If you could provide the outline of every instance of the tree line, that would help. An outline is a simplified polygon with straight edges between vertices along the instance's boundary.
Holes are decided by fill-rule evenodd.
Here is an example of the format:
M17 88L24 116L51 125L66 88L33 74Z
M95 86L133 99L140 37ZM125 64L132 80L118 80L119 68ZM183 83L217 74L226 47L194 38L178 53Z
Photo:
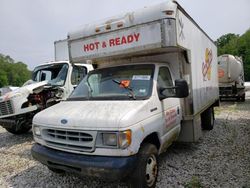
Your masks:
M217 38L216 44L218 48L218 56L224 54L230 54L238 56L242 58L244 65L245 80L248 81L250 81L250 30L249 28L242 36L231 33L221 36L218 40Z
M215 42L218 48L218 56L224 54L230 54L242 57L244 65L245 80L250 82L250 29L247 31L242 35L241 36L236 34L231 33L223 35L218 39ZM2 54L0 54L0 88L6 86L10 85L13 86L22 86L23 83L30 79L31 79L31 71L29 70L28 69L26 64L22 62L15 62L10 56L6 56Z
M15 62L10 56L6 56L2 54L0 54L0 88L6 86L22 86L24 82L25 82L30 79L31 79L31 71L28 70L27 65L22 62Z

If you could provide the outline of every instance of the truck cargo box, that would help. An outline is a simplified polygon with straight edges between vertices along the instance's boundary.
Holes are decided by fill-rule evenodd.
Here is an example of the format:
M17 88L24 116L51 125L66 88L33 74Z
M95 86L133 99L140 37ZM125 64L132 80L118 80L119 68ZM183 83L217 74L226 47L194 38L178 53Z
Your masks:
M187 63L183 67L183 71L180 76L188 81L190 88L191 96L185 104L189 103L189 115L195 114L203 110L208 106L213 103L219 98L217 66L217 49L215 44L208 36L183 9L177 2L164 3L137 11L111 18L102 22L85 26L78 30L74 31L68 33L70 60L73 62L79 62L91 59L93 63L102 64L111 64L111 62L119 63L123 59L157 55L166 53L177 52L184 53L187 59Z

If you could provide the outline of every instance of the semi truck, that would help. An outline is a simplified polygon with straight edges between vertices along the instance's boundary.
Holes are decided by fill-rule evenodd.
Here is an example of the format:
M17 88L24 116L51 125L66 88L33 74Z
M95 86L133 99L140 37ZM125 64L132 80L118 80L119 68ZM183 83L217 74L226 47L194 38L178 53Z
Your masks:
M155 187L158 173L158 156L165 151L174 141L195 142L203 135L202 131L214 129L214 106L219 106L217 49L215 44L179 4L173 0L150 7L113 17L102 22L87 25L80 29L68 33L69 53L71 62L80 63L89 59L98 68L90 72L86 76L72 93L68 99L36 114L33 119L33 132L35 143L32 147L31 151L33 158L41 162L54 172L60 173L67 172L113 180L127 180L133 187Z
M38 66L33 70L32 75L32 79L27 81L23 86L0 97L0 125L6 129L9 132L13 134L20 134L28 132L31 128L33 116L38 112L59 102L66 99L74 89L80 81L89 71L93 69L92 65L88 64L72 64L67 61L53 61Z
M219 86L219 92L220 98L221 100L226 98L229 99L235 99L239 101L245 101L245 94L244 77L243 62L241 58L239 57L228 54L225 54L218 57L218 66Z

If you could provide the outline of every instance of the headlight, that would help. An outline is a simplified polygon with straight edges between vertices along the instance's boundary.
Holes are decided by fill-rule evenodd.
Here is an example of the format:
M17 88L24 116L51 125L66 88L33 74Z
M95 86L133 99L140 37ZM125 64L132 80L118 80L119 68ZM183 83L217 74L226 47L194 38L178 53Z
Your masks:
M117 146L117 134L115 133L104 133L102 134L103 140L103 145L110 146Z
M33 129L34 135L39 136L41 136L41 131L39 126L34 126Z
M126 148L131 144L131 130L125 130L127 131L117 132L99 132L97 137L96 146L97 147L117 148L125 149Z

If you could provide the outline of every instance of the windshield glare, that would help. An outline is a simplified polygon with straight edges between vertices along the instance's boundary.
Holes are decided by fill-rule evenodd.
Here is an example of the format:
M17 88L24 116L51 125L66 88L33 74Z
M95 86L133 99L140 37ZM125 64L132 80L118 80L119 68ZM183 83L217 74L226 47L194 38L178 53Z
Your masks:
M152 90L153 77L154 69L154 65L150 64L145 64L143 65L130 65L98 69L89 73L82 81L78 86L73 92L69 98L69 100L89 100L94 99L113 100L122 99L120 100L139 99L144 99L148 98L151 94Z
M68 64L64 64L66 63L62 64L56 64L41 66L36 68L33 72L32 80L38 82L39 82L47 80L49 85L56 86L63 86L65 82L67 76L68 68Z

